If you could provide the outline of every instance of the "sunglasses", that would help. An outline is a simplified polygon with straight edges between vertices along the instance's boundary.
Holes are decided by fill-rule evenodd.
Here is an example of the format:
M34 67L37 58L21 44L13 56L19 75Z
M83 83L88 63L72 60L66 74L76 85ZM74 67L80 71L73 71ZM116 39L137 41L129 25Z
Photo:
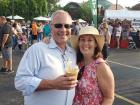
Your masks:
M77 80L80 80L82 77L85 67L84 65L79 71L78 75Z
M70 24L63 24L57 23L59 24L54 24L54 27L57 28L62 28L63 26L67 29L73 28L72 27L72 25Z

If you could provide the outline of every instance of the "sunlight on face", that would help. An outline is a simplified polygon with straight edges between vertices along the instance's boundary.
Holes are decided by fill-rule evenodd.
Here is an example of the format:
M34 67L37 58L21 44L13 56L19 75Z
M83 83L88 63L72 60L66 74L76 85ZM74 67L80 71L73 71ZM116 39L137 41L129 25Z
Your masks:
M72 23L71 19L70 18L67 14L61 13L59 14L58 14L54 17L53 22L51 28L54 40L55 40L58 45L61 44L63 44L67 42L68 38L70 38L71 34L71 28L69 29L65 28L64 25L67 24L71 25ZM57 28L56 29L55 24L61 24L64 26L61 28Z
M94 50L97 45L95 39L93 35L82 35L81 37L80 35L79 42L79 46L80 50L83 55L88 55L86 54L90 55L93 55L94 54Z

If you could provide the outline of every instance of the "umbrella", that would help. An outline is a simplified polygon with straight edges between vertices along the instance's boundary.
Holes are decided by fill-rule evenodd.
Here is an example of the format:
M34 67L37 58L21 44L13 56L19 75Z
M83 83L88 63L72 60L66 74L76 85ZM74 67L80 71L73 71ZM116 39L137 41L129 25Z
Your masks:
M40 16L35 18L34 19L34 20L43 21L51 21L51 19L46 17Z
M16 15L15 14L14 19L25 19L23 17Z
M86 21L82 19L78 19L78 21L82 23L86 22Z
M17 15L13 16L13 19L12 17L12 16L7 16L6 18L18 20L23 19L25 19L23 17Z

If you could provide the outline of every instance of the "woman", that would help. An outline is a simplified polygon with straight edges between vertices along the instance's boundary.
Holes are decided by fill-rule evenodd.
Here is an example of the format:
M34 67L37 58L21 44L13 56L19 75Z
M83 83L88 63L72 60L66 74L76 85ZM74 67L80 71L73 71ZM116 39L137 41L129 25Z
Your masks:
M99 33L97 29L91 26L86 26L79 31L78 41L77 56L77 62L79 66L80 70L78 77L79 81L76 88L76 92L75 97L73 103L73 105L112 105L114 100L114 77L112 72L109 66L105 60L103 60L101 52L104 44L104 37L103 35L99 35Z
M106 60L108 58L109 54L109 47L111 36L110 32L109 31L109 27L107 23L108 22L104 22L104 24L103 22L100 30L100 34L104 36L105 37L105 41L102 51L104 60Z
M120 22L117 23L116 31L116 35L117 45L117 49L121 48L120 47L120 39L122 31L122 27Z

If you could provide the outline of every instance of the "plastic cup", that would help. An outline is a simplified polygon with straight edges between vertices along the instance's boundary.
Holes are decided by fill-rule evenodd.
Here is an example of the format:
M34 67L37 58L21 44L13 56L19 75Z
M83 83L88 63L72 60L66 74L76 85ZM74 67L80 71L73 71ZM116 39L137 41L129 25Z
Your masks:
M69 66L66 71L66 75L69 76L75 76L76 81L77 79L77 78L79 70L78 66L74 66L74 67Z

